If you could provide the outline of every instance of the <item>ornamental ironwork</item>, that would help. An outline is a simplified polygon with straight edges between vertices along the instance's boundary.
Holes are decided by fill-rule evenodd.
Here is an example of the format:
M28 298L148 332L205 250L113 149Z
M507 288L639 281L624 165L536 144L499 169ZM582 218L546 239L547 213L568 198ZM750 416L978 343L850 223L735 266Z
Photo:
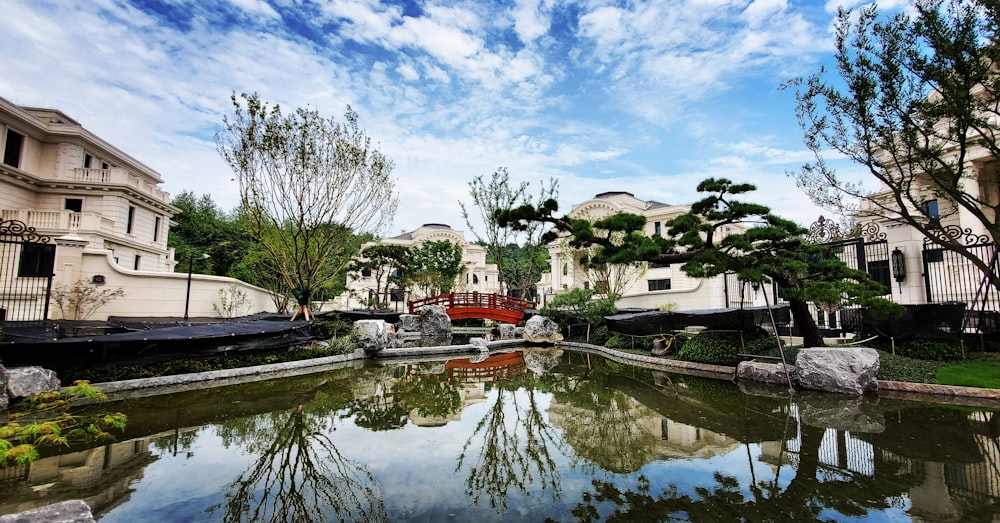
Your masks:
M959 243L968 246L981 245L991 243L990 237L986 234L976 234L969 228L964 228L954 224L935 228L928 232L936 238L924 237L924 245L935 243L950 243L954 244Z
M821 244L830 242L842 238L842 233L839 224L835 221L827 219L821 214L816 221L810 225L807 239L812 242Z
M19 220L6 220L0 219L0 236L10 236L19 238L23 241L34 243L50 243L50 237L41 235L37 232L35 227L30 226Z
M871 242L886 240L887 236L886 233L880 230L880 226L875 222L869 222L861 226L861 235L866 241Z

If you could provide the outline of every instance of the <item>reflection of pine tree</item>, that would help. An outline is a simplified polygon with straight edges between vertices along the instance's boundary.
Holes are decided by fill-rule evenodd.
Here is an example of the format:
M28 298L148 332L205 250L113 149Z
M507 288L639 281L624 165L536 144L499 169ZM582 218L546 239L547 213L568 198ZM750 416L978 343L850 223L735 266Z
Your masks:
M322 418L304 413L300 406L289 411L271 415L270 438L264 438L265 431L253 430L256 441L263 443L255 449L260 455L258 461L231 485L224 505L216 505L208 510L225 509L224 521L306 522L336 520L367 521L386 521L386 516L381 489L373 475L362 465L349 460L340 453L326 433L333 428L323 426ZM254 429L264 429L262 425L255 425Z
M513 487L523 494L528 494L528 486L537 485L533 493L550 489L554 500L560 496L559 478L555 463L550 453L550 447L558 447L558 439L552 428L546 423L537 403L534 388L529 386L524 392L527 398L527 405L518 403L516 389L509 384L497 389L496 400L465 444L456 467L456 472L461 469L471 445L478 435L482 435L483 442L478 458L472 467L466 483L466 492L477 504L484 494L489 498L491 506L500 514L506 511L508 491ZM507 413L514 413L514 419L508 424Z

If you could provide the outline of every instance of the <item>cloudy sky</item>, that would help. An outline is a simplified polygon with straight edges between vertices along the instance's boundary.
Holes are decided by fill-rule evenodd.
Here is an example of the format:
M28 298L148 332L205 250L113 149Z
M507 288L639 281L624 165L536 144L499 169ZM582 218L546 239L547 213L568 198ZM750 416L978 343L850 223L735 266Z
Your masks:
M458 201L469 202L469 181L505 166L516 181L559 180L561 210L603 191L629 191L639 198L677 205L693 201L697 182L711 176L753 183L760 188L753 199L806 226L820 213L785 174L809 159L794 114L794 91L779 89L781 82L817 71L832 58L832 26L838 3L782 0L680 0L619 2L599 0L435 1L380 2L376 0L87 0L4 0L0 31L5 36L0 61L0 96L20 105L56 108L162 174L167 192L209 194L226 211L238 202L236 183L216 151L214 138L234 92L253 92L286 108L308 106L340 119L349 103L360 115L360 123L394 162L401 204L389 236L433 221L466 230Z

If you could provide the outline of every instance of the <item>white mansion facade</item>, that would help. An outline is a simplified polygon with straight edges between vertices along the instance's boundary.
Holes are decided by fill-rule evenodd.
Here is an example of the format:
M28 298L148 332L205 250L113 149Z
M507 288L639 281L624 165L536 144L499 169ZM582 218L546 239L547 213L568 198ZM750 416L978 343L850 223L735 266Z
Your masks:
M214 315L213 303L218 299L218 288L231 285L241 286L251 300L249 313L274 309L270 299L263 290L232 279L199 275L193 277L189 299L187 295L187 275L172 272L178 261L167 244L171 219L179 210L170 204L170 195L161 189L162 175L91 132L59 110L19 106L0 97L0 218L5 226L22 223L56 246L39 254L39 264L31 274L25 273L25 252L13 252L0 269L0 307L7 311L29 307L35 317L19 319L59 318L58 310L50 303L47 316L43 311L46 299L13 289L21 279L54 275L55 284L69 285L77 281L125 289L125 296L109 304L90 319L103 319L110 315L133 316L180 316L189 305L192 316Z

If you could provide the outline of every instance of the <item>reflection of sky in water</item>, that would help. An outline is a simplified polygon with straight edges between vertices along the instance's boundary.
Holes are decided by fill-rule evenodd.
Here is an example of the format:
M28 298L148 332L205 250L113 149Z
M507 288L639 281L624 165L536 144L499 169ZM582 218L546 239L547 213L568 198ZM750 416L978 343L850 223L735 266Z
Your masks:
M623 490L635 490L640 475L649 480L650 494L655 498L668 486L675 485L679 493L697 498L696 487L714 484L713 476L716 470L737 478L744 496L751 497L750 483L774 481L773 467L759 462L760 445L749 445L749 455L754 458L752 475L746 447L742 445L706 459L678 459L648 463L640 471L622 475L593 468L590 464L574 467L571 447L550 448L558 472L560 493L554 497L552 491L522 494L515 488L508 489L507 508L502 515L490 508L488 497L483 496L475 506L466 492L466 479L483 443L482 432L472 438L463 467L456 471L459 455L470 436L498 399L499 390L493 389L486 400L466 407L460 418L443 426L425 427L408 424L401 429L375 432L355 426L351 419L337 419L329 436L346 459L366 465L382 487L389 521L436 521L446 518L454 521L539 520L548 517L563 521L575 520L570 511L581 501L581 492L591 491L593 477L616 485ZM153 448L160 458L146 468L142 479L134 484L130 501L106 513L101 522L170 521L217 521L223 518L224 508L210 514L206 508L224 503L226 488L256 461L239 446L225 447L213 426L200 429L190 448L178 450ZM868 521L893 521L909 519L902 510L895 509L868 515ZM513 402L504 406L506 429L514 432L517 415ZM534 393L537 406L544 414L553 400L550 394ZM514 394L518 408L525 409L529 402L526 391L521 390ZM795 472L785 466L780 483L785 487ZM608 502L596 504L605 515L615 508ZM841 514L830 512L823 514L831 520L844 520Z
M337 410L325 412L317 398L305 403L305 414L324 421L324 431L347 464L362 465L374 476L388 521L540 521L550 517L556 521L577 521L572 511L595 491L594 481L607 483L622 491L648 495L652 504L673 486L679 496L700 499L699 489L717 490L716 473L735 479L737 498L759 501L785 492L796 475L793 456L773 442L743 444L730 437L671 420L669 441L662 415L618 390L598 388L584 389L582 398L572 398L565 390L557 393L502 390L496 386L466 404L460 414L441 426L419 426L411 422L398 429L373 431L356 425L341 403L329 401ZM230 432L233 443L227 448L220 433L250 419L267 428L271 420L288 418L289 410L206 425L197 430L190 446L175 452L167 442L149 446L158 458L144 469L129 499L102 516L101 522L168 521L220 521L226 516L226 497L235 481L254 467L259 456L251 452ZM528 467L527 494L511 484L505 493L506 509L493 509L488 491L466 492L474 467L483 467L483 448L489 443L482 421L503 418L503 432L512 437L505 450L522 449L527 438L523 428L533 403L543 427L535 427L553 439L545 440L554 468L540 471L534 462ZM609 447L593 440L600 431L592 430L598 422L610 424L611 431L628 426L637 432L653 430L645 436L622 440L649 446L648 452L596 455ZM869 511L864 517L850 517L834 510L823 510L818 516L831 521L908 521L910 505L902 486L893 507ZM589 503L604 519L623 506L589 497ZM863 462L875 459L872 445L862 442L852 447ZM602 469L595 461L621 465L627 472L620 473ZM540 480L555 480L556 488L540 489ZM823 436L823 446L837 446L828 433ZM667 412L672 404L669 397L657 407ZM766 492L766 485L776 483L777 492ZM272 442L257 441L258 451ZM315 458L326 455L311 446ZM693 440L696 429L704 438ZM648 484L648 491L640 492L642 483ZM329 518L336 514L309 514ZM815 486L822 489L822 478Z

